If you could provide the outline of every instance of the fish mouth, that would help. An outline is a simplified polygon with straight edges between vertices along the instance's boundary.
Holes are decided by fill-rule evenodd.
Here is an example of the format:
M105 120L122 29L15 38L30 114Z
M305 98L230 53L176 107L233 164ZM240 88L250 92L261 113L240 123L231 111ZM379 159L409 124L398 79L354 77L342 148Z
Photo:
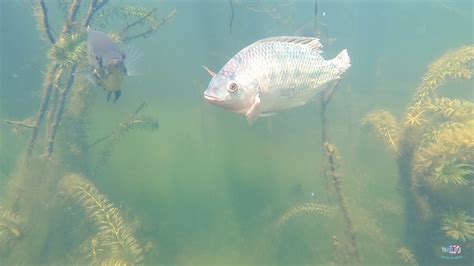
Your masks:
M204 96L204 99L211 103L221 103L224 101L222 100L217 98L206 94L202 95Z

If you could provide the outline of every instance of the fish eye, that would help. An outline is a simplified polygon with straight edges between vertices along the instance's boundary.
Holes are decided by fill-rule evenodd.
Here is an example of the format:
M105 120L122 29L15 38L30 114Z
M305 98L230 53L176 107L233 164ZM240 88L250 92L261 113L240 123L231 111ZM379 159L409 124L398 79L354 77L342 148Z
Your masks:
M237 84L234 82L233 82L229 84L228 91L232 93L236 92L238 88Z

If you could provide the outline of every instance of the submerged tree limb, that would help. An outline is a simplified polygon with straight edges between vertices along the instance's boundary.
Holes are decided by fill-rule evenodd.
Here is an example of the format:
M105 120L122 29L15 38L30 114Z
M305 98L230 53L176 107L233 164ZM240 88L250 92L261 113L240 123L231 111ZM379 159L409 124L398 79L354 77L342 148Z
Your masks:
M231 11L231 16L229 24L229 33L231 36L232 32L232 28L234 16L234 13L233 0L229 0Z
M44 0L39 0L39 6L41 10L42 15L42 19L40 22L44 25L42 25L44 29L46 35L51 44L53 44L55 43L55 39L52 34L48 16L47 12L47 8L45 3Z
M128 35L123 38L122 39L123 42L130 41L130 40L142 37L146 37L150 34L154 32L155 32L168 21L176 14L176 10L173 10L170 14L165 17L162 18L162 19L156 26L152 27L145 31L134 35Z
M55 64L50 66L45 78L45 81L43 87L43 92L41 101L39 109L36 118L32 132L28 143L26 152L27 158L30 157L32 152L38 135L39 127L44 117L50 99L51 91L53 87L53 77L59 65Z
M55 111L53 123L51 125L51 134L48 143L47 149L46 156L50 157L53 151L54 142L56 135L57 129L61 120L64 109L66 98L66 97L72 86L74 79L74 73L76 68L75 64L70 71L69 77L65 85L65 87L61 92L59 96L56 112Z
M357 263L360 263L360 254L353 223L350 214L345 197L342 191L342 176L337 173L337 161L340 160L335 146L329 143L325 143L325 147L329 166L326 174L332 178L338 202L342 212L346 225L346 229L350 237L350 240L353 250L354 257Z
M29 128L35 128L35 125L27 124L23 122L17 121L5 120L5 123L12 125L19 126L21 126Z
M142 22L149 17L155 12L156 12L157 8L154 8L144 16L134 22L130 24L126 24L128 25L121 31L119 35L121 36L125 34L129 29L138 24Z
M95 13L106 4L107 4L108 0L92 0L90 5L86 16L84 20L84 27L85 27L89 26L92 19Z
M65 33L69 33L73 24L75 21L76 16L82 1L83 0L74 0L71 4L68 10L68 13L66 22L63 28L63 34Z
M342 190L342 176L337 173L337 165L339 158L336 148L334 145L329 144L327 134L327 106L330 101L334 91L341 81L337 80L333 87L332 87L321 96L321 120L322 126L321 137L324 148L324 152L323 156L327 158L327 169L324 174L326 180L331 177L335 190L337 199L343 215L353 251L354 259L358 265L360 262L360 256L359 249L352 220L348 208L345 197Z
M53 86L51 100L50 106L47 118L48 120L46 126L47 137L51 136L51 132L52 130L51 125L53 124L54 116L55 115L58 104L57 97L58 99L58 92L60 89L60 84L62 80L64 69L62 66L57 72Z

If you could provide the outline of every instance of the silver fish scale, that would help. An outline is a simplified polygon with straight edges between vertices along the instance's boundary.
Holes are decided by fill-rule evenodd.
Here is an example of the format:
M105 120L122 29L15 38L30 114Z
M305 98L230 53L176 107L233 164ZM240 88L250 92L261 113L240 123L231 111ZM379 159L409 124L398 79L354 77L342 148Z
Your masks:
M258 80L259 88L259 93L262 100L262 107L268 111L287 108L304 104L326 87L330 81L337 80L346 69L341 69L331 60L325 60L321 55L321 45L318 39L314 38L298 37L278 37L261 40L245 48L232 58L224 67L221 71L232 73L240 79L254 79Z

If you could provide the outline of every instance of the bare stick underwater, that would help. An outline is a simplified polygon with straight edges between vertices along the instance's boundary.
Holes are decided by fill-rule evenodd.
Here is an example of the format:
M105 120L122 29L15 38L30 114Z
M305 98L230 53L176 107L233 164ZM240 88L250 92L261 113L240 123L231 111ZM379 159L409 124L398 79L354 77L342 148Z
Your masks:
M348 233L353 250L354 257L357 263L360 263L360 256L357 238L355 232L352 220L342 188L342 176L336 173L337 168L336 164L339 159L336 147L329 143L327 131L327 106L330 101L335 90L341 81L339 79L332 87L321 95L321 138L324 149L323 155L327 159L328 169L323 173L326 178L326 184L328 177L332 179L337 199L345 221L347 233Z

